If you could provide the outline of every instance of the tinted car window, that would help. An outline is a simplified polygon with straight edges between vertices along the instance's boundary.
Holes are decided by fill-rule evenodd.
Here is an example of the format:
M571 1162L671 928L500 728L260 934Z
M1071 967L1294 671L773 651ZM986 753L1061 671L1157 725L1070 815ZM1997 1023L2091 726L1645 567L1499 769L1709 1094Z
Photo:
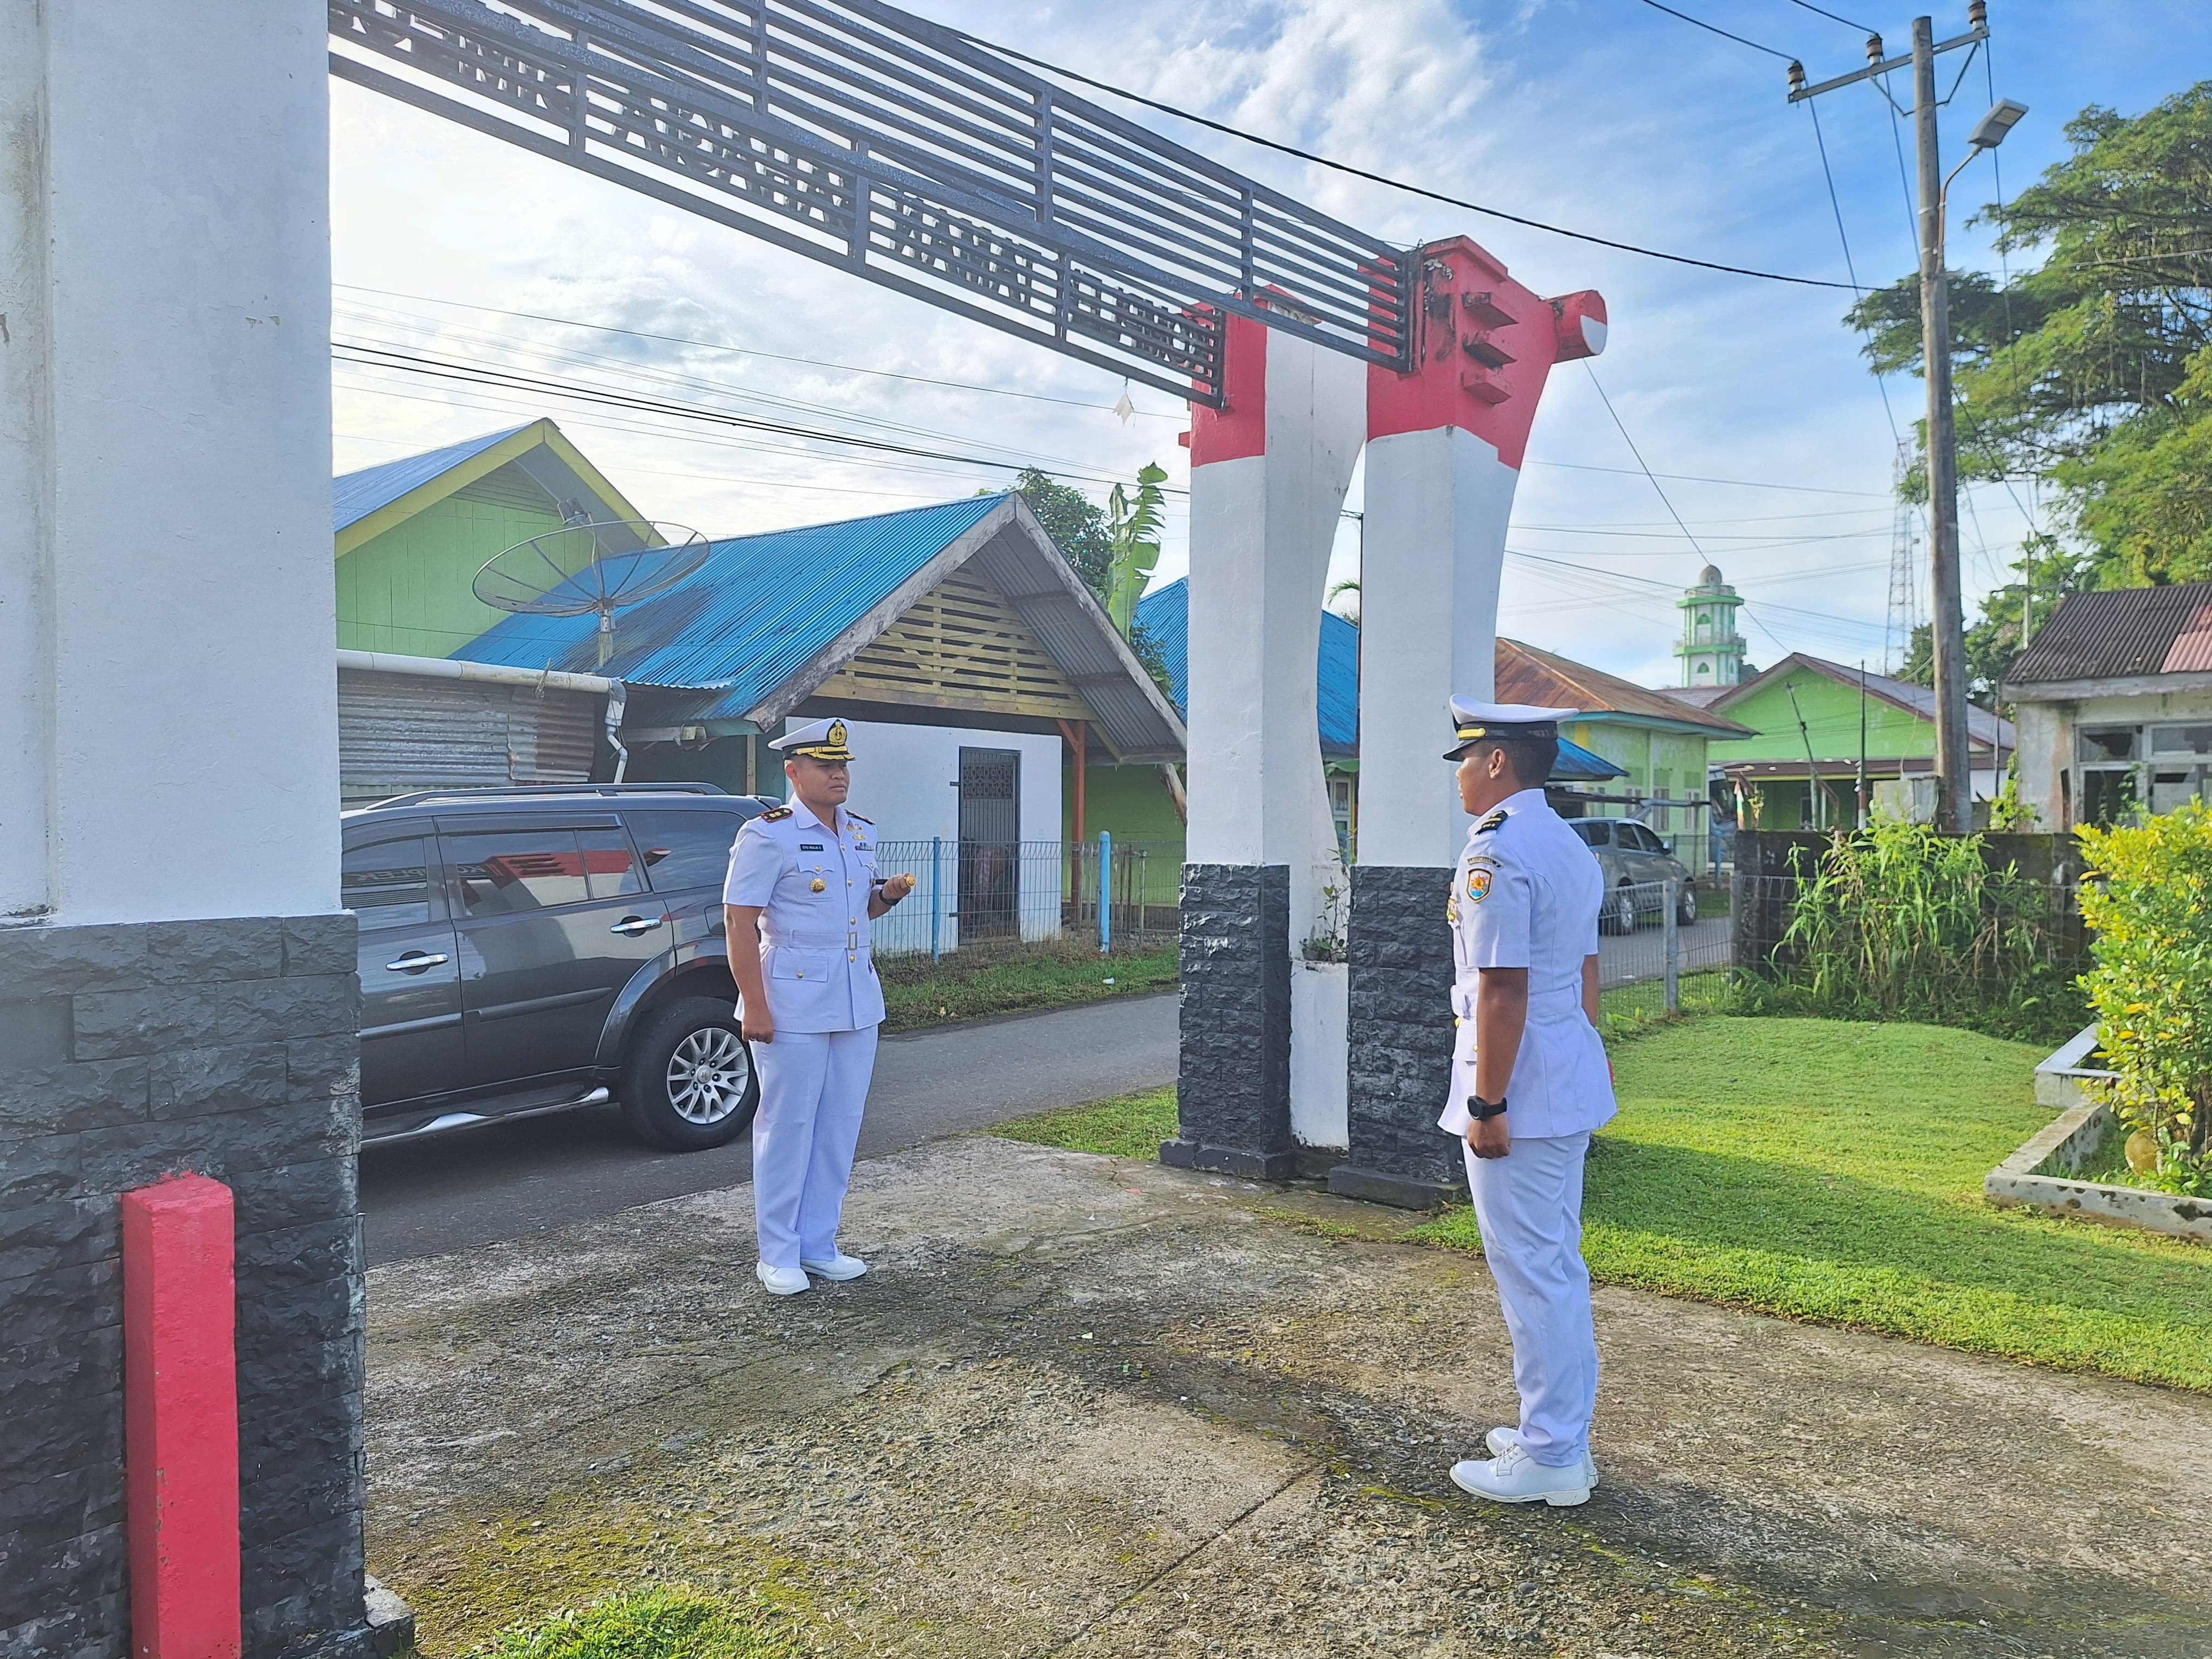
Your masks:
M1638 824L1622 825L1622 832L1627 844L1638 850L1648 853L1660 853L1664 851L1663 846L1655 834L1645 826Z
M627 834L620 829L611 828L579 831L584 866L592 897L602 899L645 891L645 882Z
M450 835L444 839L447 856L460 890L465 915L475 916L532 911L584 901L591 896L577 836L572 830L504 831Z
M1585 843L1594 847L1610 845L1610 825L1601 822L1577 821L1571 826L1575 832Z
M725 878L731 847L743 818L738 813L715 811L632 811L624 815L635 836L651 887L660 892L705 886L720 887Z
M420 836L376 842L345 850L342 865L342 907L356 912L362 931L422 924L433 919L433 891L427 868L425 842Z

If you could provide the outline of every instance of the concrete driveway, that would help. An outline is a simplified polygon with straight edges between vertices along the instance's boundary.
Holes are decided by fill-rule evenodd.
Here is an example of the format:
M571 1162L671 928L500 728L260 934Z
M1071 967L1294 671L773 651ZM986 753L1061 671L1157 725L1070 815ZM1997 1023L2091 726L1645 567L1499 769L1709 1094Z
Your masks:
M2203 1499L2212 1486L2212 1401L1605 1288L1596 1302L1604 1375L1595 1444L1604 1485L1579 1510L1498 1510L1457 1496L1444 1471L1511 1407L1508 1352L1480 1257L1395 1242L1403 1213L1089 1155L970 1138L936 1143L861 1166L846 1238L877 1267L866 1279L772 1302L753 1283L750 1187L697 1194L454 1255L384 1266L369 1275L369 1565L416 1603L425 1659L462 1653L499 1624L657 1576L722 1589L794 1634L806 1654L1152 1659L1163 1656L1573 1656L1575 1659L2202 1659L2212 1647L2212 1566Z

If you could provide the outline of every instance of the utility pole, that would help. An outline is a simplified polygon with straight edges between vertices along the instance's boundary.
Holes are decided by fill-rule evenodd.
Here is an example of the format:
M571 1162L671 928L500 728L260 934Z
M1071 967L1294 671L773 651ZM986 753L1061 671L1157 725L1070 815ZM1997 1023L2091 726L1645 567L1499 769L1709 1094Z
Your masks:
M1985 0L1970 0L1968 32L1944 41L1936 41L1930 16L1914 19L1911 53L1888 58L1878 33L1868 39L1868 68L1808 87L1802 64L1790 64L1789 101L1796 103L1862 80L1876 80L1887 99L1890 95L1881 76L1910 67L1914 82L1912 117L1917 156L1919 257L1925 383L1928 398L1926 446L1930 511L1931 628L1937 726L1938 825L1951 833L1965 833L1972 823L1971 771L1958 520L1956 443L1953 407L1948 280L1944 260L1947 188L1968 160L1998 143L2026 111L2024 106L2004 100L1989 112L1970 137L1968 155L1946 177L1939 163L1935 58L1959 47L1978 47L1989 39Z

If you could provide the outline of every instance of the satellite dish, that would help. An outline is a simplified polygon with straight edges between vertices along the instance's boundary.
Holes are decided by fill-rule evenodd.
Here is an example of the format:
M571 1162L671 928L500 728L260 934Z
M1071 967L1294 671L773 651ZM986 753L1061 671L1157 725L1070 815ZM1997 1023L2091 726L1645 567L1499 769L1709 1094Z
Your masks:
M665 592L702 568L711 549L702 533L678 525L642 520L593 521L587 514L573 509L565 526L514 544L485 562L474 579L471 591L483 603L509 612L544 616L599 615L598 665L604 667L612 654L615 612Z

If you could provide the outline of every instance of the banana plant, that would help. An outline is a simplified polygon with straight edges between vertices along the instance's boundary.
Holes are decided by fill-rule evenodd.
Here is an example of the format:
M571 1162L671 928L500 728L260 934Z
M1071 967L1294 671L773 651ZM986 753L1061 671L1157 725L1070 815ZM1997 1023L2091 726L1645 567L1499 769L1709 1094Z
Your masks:
M1137 604L1161 555L1161 535L1164 526L1164 485L1169 474L1157 464L1147 463L1139 470L1133 496L1120 483L1112 487L1108 505L1108 532L1112 549L1107 609L1117 629L1126 636L1131 632Z

